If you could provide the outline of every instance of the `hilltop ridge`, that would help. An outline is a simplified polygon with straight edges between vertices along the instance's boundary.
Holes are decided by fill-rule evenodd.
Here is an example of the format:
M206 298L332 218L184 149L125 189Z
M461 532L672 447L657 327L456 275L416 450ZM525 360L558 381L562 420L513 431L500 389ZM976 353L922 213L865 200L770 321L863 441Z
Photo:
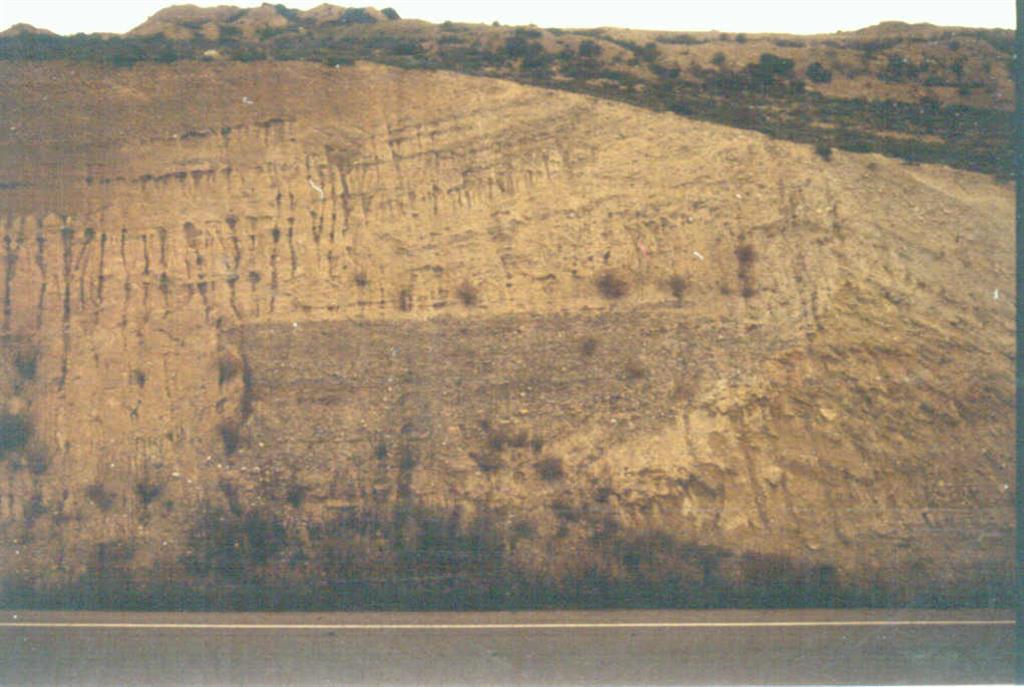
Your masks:
M306 11L292 10L278 4L263 3L260 7L248 9L231 6L205 7L201 8L194 5L176 5L161 10L129 32L129 36L149 36L160 35L173 40L189 40L200 36L212 40L234 35L250 41L290 27L320 26L327 25L373 24L399 19L397 13L389 8L382 11L371 7L359 8L347 8L325 3Z
M335 66L362 60L418 69L443 69L582 93L741 128L757 130L777 138L860 152L878 152L913 163L932 162L1009 177L1012 173L1013 32L890 22L852 32L807 36L641 31L614 28L585 30L425 22L400 18L393 10L322 5L304 12L266 3L257 8L173 6L163 10L121 37L32 35L26 32L0 37L0 60L76 60L126 67L143 62L165 63L209 59L242 61L303 60Z

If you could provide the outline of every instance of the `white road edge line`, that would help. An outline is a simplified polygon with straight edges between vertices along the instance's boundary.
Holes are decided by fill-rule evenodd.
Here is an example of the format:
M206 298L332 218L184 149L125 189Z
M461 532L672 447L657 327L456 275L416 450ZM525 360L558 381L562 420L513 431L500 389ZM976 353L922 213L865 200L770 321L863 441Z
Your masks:
M467 630L556 629L620 629L723 628L835 627L948 626L1011 626L1015 624L1015 620L897 620L893 621L822 621L736 622L634 622L612 623L504 623L374 624L241 624L219 623L129 623L77 622L0 622L0 628L70 628L93 629L198 629L243 630Z

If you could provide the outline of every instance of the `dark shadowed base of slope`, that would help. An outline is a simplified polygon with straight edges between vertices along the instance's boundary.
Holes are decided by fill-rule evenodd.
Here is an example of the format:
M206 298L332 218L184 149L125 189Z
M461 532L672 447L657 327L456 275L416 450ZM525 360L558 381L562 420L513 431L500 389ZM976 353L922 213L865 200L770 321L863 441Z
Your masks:
M918 570L890 570L871 579L844 579L833 566L801 562L783 556L733 552L682 540L664 532L602 532L566 566L540 573L515 552L534 534L528 526L502 526L486 512L461 525L448 514L420 507L404 508L384 519L369 513L355 513L310 532L305 546L287 537L284 525L269 512L208 510L191 531L192 550L174 565L133 575L128 572L133 553L130 544L99 546L86 574L71 583L47 587L25 579L6 579L0 592L0 604L9 608L182 611L470 610L668 608L1004 608L1012 605L1012 571L1001 566L976 566L954 585L936 585Z

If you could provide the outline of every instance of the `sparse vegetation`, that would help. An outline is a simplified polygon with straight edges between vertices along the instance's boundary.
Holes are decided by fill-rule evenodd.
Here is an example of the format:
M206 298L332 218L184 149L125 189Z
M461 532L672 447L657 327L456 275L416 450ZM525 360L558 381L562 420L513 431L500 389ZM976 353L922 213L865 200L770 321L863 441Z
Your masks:
M597 339L591 336L587 336L582 341L580 345L580 351L584 357L592 357L598 348L598 343Z
M211 509L202 513L189 535L189 553L183 558L187 568L195 574L201 576L210 576L227 581L238 581L246 579L283 550L286 545L286 531L280 520L274 515L253 509L236 515L219 509Z
M820 124L829 124L832 148L908 157L916 162L937 162L989 173L1012 173L1012 111L1002 103L970 108L947 100L934 112L911 103L875 98L832 97L804 90L803 77L815 84L829 83L842 62L836 60L829 69L820 60L809 63L797 77L794 67L802 60L765 53L758 62L738 72L727 69L727 58L722 50L711 58L712 70L694 62L689 71L693 79L681 79L679 69L659 63L659 46L698 44L703 40L686 34L663 34L645 44L616 38L601 30L544 32L531 28L495 27L486 31L498 39L484 41L476 28L450 23L392 32L382 23L370 28L373 17L353 9L344 14L348 19L316 25L295 14L287 26L263 32L258 43L244 38L237 26L221 21L221 39L212 41L197 35L188 40L170 40L162 36L70 36L22 35L0 38L0 60L62 60L96 62L118 68L146 61L158 63L200 59L209 49L228 60L306 60L333 66L369 60L410 68L447 69L474 74L482 73L614 99L743 128L751 128L779 138L813 144L820 135ZM992 64L1012 65L1012 31L959 29L945 32L935 39L956 58L945 60L915 58L921 38L909 35L866 40L853 35L821 41L773 38L775 45L810 56L819 44L832 50L863 55L865 66L845 76L892 83L910 83L926 88L953 86L963 94L996 93L977 85L992 80ZM975 41L987 43L985 54L964 54ZM630 51L631 57L624 61L615 46ZM746 44L746 34L736 34L731 40ZM893 130L905 135L898 139L884 134Z

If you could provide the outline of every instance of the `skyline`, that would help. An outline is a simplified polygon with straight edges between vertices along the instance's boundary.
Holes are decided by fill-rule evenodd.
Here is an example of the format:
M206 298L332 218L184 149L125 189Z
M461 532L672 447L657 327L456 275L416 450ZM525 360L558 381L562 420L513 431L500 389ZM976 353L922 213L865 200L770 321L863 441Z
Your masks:
M567 28L615 27L648 30L810 34L857 30L889 20L945 26L1012 29L1015 24L1013 3L997 0L978 0L974 3L867 0L863 2L810 2L806 0L779 0L770 3L747 0L695 0L673 3L644 0L630 3L612 2L584 3L572 0L472 3L455 0L388 0L379 7L391 6L404 18L435 22L492 23ZM22 22L63 35L79 33L126 33L161 9L177 4L192 4L205 7L220 5L255 7L264 4L259 0L200 0L188 3L159 0L95 0L86 4L75 0L6 0L0 6L0 27L4 28ZM294 0L282 4L303 11L324 3L320 0Z

